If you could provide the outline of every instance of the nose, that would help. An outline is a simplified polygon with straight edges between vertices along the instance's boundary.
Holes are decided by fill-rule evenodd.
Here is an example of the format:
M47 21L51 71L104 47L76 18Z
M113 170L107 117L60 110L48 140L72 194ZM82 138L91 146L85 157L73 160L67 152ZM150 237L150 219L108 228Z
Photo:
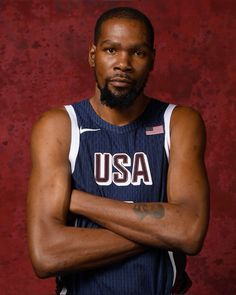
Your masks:
M123 72L128 72L132 71L132 67L131 58L128 52L124 52L124 50L122 53L121 51L117 57L117 61L114 67L115 70L119 70Z

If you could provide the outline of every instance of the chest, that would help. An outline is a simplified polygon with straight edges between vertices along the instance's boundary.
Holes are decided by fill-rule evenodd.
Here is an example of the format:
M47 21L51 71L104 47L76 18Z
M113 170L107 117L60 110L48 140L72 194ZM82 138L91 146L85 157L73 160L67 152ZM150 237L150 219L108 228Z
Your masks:
M151 196L159 194L165 184L166 179L167 163L164 148L164 133L151 135L147 134L145 127L135 129L131 132L119 134L114 132L100 129L100 130L84 132L80 135L80 144L73 176L74 186L81 189L104 196L109 196L113 198L125 200L140 201L147 201L144 196Z

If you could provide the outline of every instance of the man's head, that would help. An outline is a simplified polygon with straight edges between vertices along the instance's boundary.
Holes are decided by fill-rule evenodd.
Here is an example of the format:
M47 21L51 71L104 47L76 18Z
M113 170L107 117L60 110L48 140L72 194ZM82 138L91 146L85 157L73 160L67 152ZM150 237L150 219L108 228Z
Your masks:
M126 19L130 20L134 20L138 21L142 23L146 26L146 30L147 30L150 47L153 48L154 46L154 30L152 24L148 18L143 13L136 9L129 7L118 7L109 10L103 13L98 19L95 26L94 33L94 44L97 45L101 32L102 24L107 20L114 18Z
M94 35L94 44L91 49L89 57L90 65L95 68L95 75L98 89L100 90L102 103L112 108L125 108L130 106L143 91L150 71L152 70L155 52L153 47L154 39L153 27L147 17L143 14L135 9L131 8L122 7L109 10L101 15L96 24Z

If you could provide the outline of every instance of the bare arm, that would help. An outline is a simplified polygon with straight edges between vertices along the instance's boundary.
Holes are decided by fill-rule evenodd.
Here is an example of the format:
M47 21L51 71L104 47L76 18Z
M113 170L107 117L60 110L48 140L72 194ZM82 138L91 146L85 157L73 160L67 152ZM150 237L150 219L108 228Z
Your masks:
M74 212L81 214L100 224L106 228L127 238L142 244L173 249L178 249L189 254L195 254L200 251L206 232L208 221L208 197L209 193L208 184L204 163L205 135L205 131L203 123L199 115L195 112L186 108L179 108L174 111L171 127L171 146L167 188L168 198L168 203L143 203L129 204L122 202L98 197L79 191L73 191L70 208Z
M70 139L70 122L64 110L55 110L47 113L36 123L32 135L32 172L30 180L28 196L27 211L28 215L27 222L29 246L30 254L33 266L38 276L43 277L47 277L59 273L81 269L94 268L106 264L111 263L141 252L143 248L134 242L128 240L106 229L95 229L75 228L66 226L67 215L70 202L71 189L70 182L71 173L68 158Z

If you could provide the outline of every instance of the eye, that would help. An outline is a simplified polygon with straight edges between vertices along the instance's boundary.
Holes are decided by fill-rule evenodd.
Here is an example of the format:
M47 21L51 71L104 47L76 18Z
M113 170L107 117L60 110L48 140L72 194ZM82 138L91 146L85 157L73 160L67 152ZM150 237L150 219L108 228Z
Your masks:
M103 49L106 51L104 52L107 52L109 54L114 54L116 52L115 48L110 47L108 48Z
M146 53L144 50L140 49L136 49L135 51L134 49L134 53L136 56L143 57L147 54Z

